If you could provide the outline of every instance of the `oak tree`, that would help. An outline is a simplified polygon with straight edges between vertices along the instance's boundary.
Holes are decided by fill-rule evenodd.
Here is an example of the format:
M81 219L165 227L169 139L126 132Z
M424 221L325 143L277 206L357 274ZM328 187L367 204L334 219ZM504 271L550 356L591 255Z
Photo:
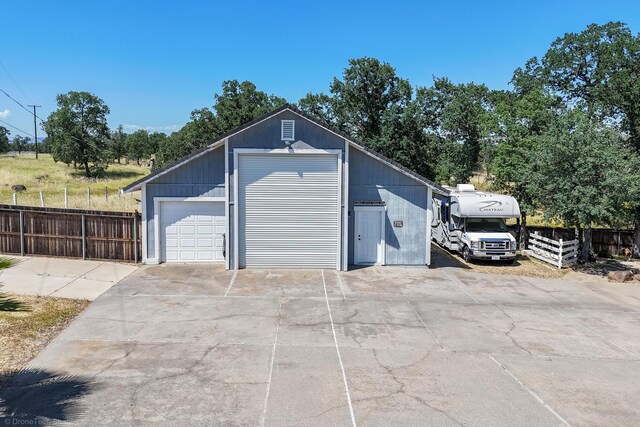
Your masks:
M51 145L52 154L55 161L61 161L68 164L79 164L83 166L85 174L88 178L94 173L106 168L109 157L108 142L110 134L106 118L110 111L102 99L88 92L78 92L72 91L56 97L58 109L50 114L43 126Z

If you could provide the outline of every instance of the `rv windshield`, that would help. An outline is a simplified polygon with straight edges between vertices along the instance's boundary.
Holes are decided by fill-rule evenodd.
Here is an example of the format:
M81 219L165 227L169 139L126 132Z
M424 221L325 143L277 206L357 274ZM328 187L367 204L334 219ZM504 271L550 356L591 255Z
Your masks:
M507 227L504 219L500 218L467 218L466 223L466 232L507 232Z

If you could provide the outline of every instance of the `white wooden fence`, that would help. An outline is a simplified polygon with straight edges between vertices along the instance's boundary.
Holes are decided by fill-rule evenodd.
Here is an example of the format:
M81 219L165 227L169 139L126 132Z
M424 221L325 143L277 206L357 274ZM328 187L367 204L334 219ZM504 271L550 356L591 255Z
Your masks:
M536 233L529 234L529 246L528 255L536 258L560 268L567 267L576 263L578 256L578 248L579 240L564 241L561 239L558 241L543 237Z

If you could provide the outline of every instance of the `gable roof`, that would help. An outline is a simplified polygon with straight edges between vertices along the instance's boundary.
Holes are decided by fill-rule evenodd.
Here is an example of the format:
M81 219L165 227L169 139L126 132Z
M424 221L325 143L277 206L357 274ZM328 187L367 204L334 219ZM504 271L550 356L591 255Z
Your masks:
M448 195L450 191L438 184L403 166L399 163L369 148L362 142L355 139L351 136L327 124L289 104L286 104L274 110L243 125L221 135L204 147L189 154L162 168L158 169L150 174L130 184L123 188L123 192L128 192L139 190L143 184L150 182L163 175L179 167L188 162L224 145L224 140L266 120L284 111L289 111L347 140L351 145L405 175L421 183L430 187L437 192L444 195Z

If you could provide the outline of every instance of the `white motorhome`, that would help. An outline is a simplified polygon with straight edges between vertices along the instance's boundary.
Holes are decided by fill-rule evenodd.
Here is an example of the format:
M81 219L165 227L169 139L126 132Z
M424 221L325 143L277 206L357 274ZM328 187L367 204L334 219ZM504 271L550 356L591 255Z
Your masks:
M458 184L456 188L447 188L450 192L449 196L436 196L433 201L432 237L439 245L452 251L457 251L468 261L475 259L515 262L517 243L515 239L507 230L506 218L520 218L520 210L517 200L510 196L491 193L476 190L472 184Z

